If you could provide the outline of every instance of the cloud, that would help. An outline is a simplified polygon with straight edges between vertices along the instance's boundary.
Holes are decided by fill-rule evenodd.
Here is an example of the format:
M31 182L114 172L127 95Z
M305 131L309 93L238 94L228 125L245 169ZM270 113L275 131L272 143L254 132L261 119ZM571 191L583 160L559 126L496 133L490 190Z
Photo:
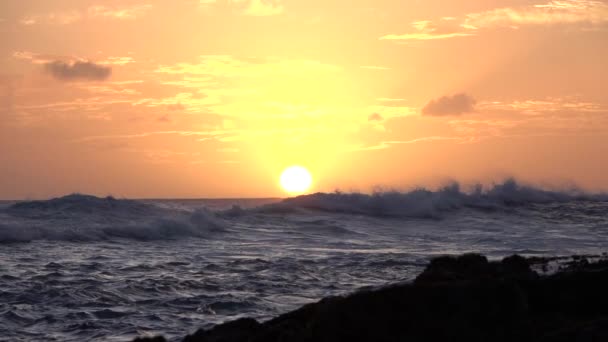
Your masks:
M162 84L175 87L178 93L173 96L160 96L132 102L136 106L156 107L179 103L183 105L186 113L212 113L219 116L236 117L252 117L300 120L307 118L320 121L319 117L329 115L323 105L302 106L297 104L316 97L312 94L323 93L317 84L321 80L325 83L343 79L342 67L317 61L276 57L240 57L225 55L203 55L194 62L181 62L168 65L159 65L155 70L161 79ZM286 92L283 85L297 80L304 83L305 92ZM347 114L333 113L333 118ZM338 89L324 84L327 90ZM375 111L365 111L366 116Z
M126 57L118 56L112 56L110 57L109 57L105 60L100 62L99 64L110 65L115 65L122 66L133 63L136 61L131 57L127 56Z
M281 0L199 0L199 7L203 9L209 9L220 4L226 4L230 6L236 6L241 9L242 14L250 16L271 16L283 13L284 7Z
M17 51L13 53L13 58L29 61L34 64L45 64L57 59L60 59L60 56L40 54L27 51Z
M206 8L211 6L217 4L218 0L199 0L199 6L202 8Z
M92 6L88 8L88 12L89 16L94 17L108 18L122 20L132 20L142 16L146 14L152 7L152 5L146 4L140 4L127 7L109 7L101 5Z
M360 68L365 69L371 70L375 70L382 71L391 70L390 68L382 66L368 65L364 66L360 66Z
M378 113L373 113L368 117L368 121L382 121L385 119Z
M490 102L482 102L477 107L481 110L491 112L513 112L531 116L572 112L589 114L606 112L606 108L597 103L586 101L576 96L568 97L552 97L541 99L537 99L517 100L509 102L494 101Z
M174 104L169 104L167 105L167 109L171 111L181 111L186 109L186 107L180 103L176 103Z
M474 137L457 137L435 136L427 136L429 137L424 137L407 140L382 141L378 144L369 146L358 146L350 150L351 152L382 150L390 148L396 145L407 145L412 144L433 142L444 141L453 141L459 143L466 143L473 142L477 139Z
M383 97L385 98L377 98L376 100L380 102L386 102L390 103L395 102L401 102L405 101L405 99L397 98L389 98Z
M555 0L542 4L514 7L498 8L486 11L467 14L461 18L447 17L432 21L428 20L412 22L413 31L402 34L390 34L380 37L381 40L397 40L401 41L446 39L450 38L472 36L477 35L480 29L484 29L500 27L515 29L525 26L556 25L569 25L596 26L608 23L608 2L593 0Z
M244 12L246 15L257 16L268 16L281 14L283 12L284 8L280 1L276 0L250 0L248 6Z
M399 105L395 105L389 102L387 105L375 105L367 107L366 110L370 113L377 113L382 116L383 119L389 119L397 117L415 116L419 115L417 109L413 107Z
M201 76L222 78L239 77L266 77L270 75L309 75L316 72L338 72L343 69L337 65L327 64L315 60L272 58L239 58L228 55L204 55L199 57L198 63L178 63L171 65L161 65L154 71L161 74L178 75ZM210 79L203 79L207 81Z
M217 99L208 97L207 95L198 93L194 94L189 92L182 92L170 97L156 98L143 98L132 102L132 106L143 106L151 108L156 108L160 107L172 111L187 111L194 112L203 110L209 106L217 103Z
M427 20L414 22L410 25L414 28L414 32L403 34L391 34L383 36L379 39L384 40L433 40L471 36L476 33L472 30L467 30L452 18L442 18L436 23Z
M118 20L131 20L136 19L146 14L153 6L148 4L139 4L135 5L118 7L110 7L102 5L97 5L91 6L85 11L74 10L56 11L43 14L36 14L24 16L18 23L28 26L39 24L66 25L71 24L89 18L106 18Z
M37 53L29 51L17 51L13 53L13 57L17 59L28 61L34 64L46 64L51 63L56 61L71 62L81 61L82 62L86 62L86 59L77 56L73 56L45 54ZM99 65L110 65L123 66L129 64L135 63L135 61L132 57L126 56L125 57L119 56L111 56L96 63Z
M237 148L226 147L224 148L219 148L215 150L222 153L238 153L240 150Z
M467 113L471 113L475 111L475 107L476 101L469 95L463 93L450 96L446 96L430 101L422 110L423 115L432 116L442 116L459 115Z
M106 66L100 65L87 61L78 61L70 63L61 61L53 61L45 64L45 70L55 78L59 80L68 81L80 80L99 81L107 79L111 74L111 68Z
M602 1L588 0L557 0L546 3L516 8L501 8L483 12L468 14L462 26L472 29L501 26L504 27L517 27L517 25L536 25L559 24L589 24L594 25L608 23L608 3Z
M52 12L45 14L39 14L26 16L22 18L19 22L20 24L28 26L37 24L41 23L45 23L59 25L67 25L73 23L82 19L82 14L78 11L60 11L56 12Z

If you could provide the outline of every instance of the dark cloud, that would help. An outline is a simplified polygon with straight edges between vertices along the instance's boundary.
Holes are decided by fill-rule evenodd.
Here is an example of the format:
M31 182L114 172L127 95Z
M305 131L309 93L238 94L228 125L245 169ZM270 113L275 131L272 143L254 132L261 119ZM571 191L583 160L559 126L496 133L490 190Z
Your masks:
M368 117L368 121L383 121L383 117L379 114L377 113L373 113Z
M79 80L100 81L107 79L111 74L111 67L101 65L86 61L78 61L71 63L60 61L54 61L45 64L45 70L55 78L60 80L67 81Z
M475 111L475 106L476 102L474 98L464 93L451 96L444 96L440 98L432 100L422 109L422 114L430 116L440 116L459 115L467 113L471 113Z

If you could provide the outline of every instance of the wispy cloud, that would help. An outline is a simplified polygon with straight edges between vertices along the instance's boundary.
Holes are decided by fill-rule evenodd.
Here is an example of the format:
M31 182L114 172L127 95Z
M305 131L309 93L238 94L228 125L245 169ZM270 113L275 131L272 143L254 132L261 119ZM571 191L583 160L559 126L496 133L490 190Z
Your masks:
M310 133L309 129L301 127L297 128L273 129L262 128L258 129L249 128L243 129L232 129L212 128L197 131L183 130L152 131L139 133L116 135L109 135L87 136L73 140L74 143L122 140L142 139L161 136L171 136L190 137L200 142L213 141L227 143L232 143L236 141L251 140L257 141L268 138L272 136L278 136L282 138L291 138ZM239 151L232 149L220 150L220 152L229 153L235 153Z
M569 24L600 24L608 22L608 5L605 1L585 0L559 0L546 3L518 8L501 8L483 12L468 14L465 19L463 27L474 29L499 26L516 28L519 25Z
M265 117L269 117L276 113L288 114L297 112L301 113L302 108L286 108L266 100L262 101L260 96L269 89L263 86L273 81L286 79L324 77L341 71L341 67L312 60L306 60L270 57L266 58L240 58L228 55L206 55L200 57L198 61L193 63L179 63L158 66L154 72L162 75L164 84L182 88L180 98L146 99L135 104L140 105L155 106L179 103L183 104L189 111L210 111L231 115L238 115L242 114L253 115L257 113ZM232 101L236 98L247 98L247 102L243 101ZM213 104L213 108L208 107Z
M268 16L281 14L285 10L280 0L249 0L249 3L244 12L246 15L259 16Z
M490 138L504 137L549 136L582 135L596 134L600 132L606 132L608 127L608 108L597 103L588 102L575 97L568 98L553 98L520 100L508 102L496 101L481 102L477 106L477 111L484 114L483 116L474 116L470 118L451 118L445 122L459 135L469 135Z
M17 51L12 54L14 58L28 61L34 64L44 64L62 58L61 56L41 54L36 53L28 51Z
M606 112L607 109L596 103L585 101L576 97L569 97L559 98L553 97L551 98L537 99L517 100L509 102L499 101L483 102L479 104L479 111L498 112L514 112L526 115L541 115L550 113L565 112L588 113L599 113Z
M119 20L134 20L146 14L153 6L149 4L136 4L138 5L109 7L102 5L94 5L85 10L72 10L56 11L40 14L25 15L18 23L28 26L39 24L66 25L74 23L86 19L105 18Z
M378 113L380 115L384 118L393 118L398 117L413 116L418 114L417 109L413 107L403 106L374 105L376 106L371 106L367 108L368 112L374 113Z
M160 98L143 98L132 102L133 106L142 106L152 108L166 108L170 110L174 110L178 108L185 111L198 112L202 110L207 106L219 103L218 99L216 98L203 95L199 95L188 92L181 92L173 96Z
M102 5L98 5L92 6L88 8L87 12L90 17L95 17L108 18L122 20L131 20L136 19L146 14L153 6L149 4L141 4L125 7L110 7Z
M401 102L405 101L405 99L399 98L377 98L376 100L380 102L390 103Z
M368 65L364 66L360 66L360 68L365 69L371 70L375 70L382 71L391 70L391 68L382 66Z
M340 67L312 60L273 58L238 58L228 55L205 55L200 57L198 63L178 63L171 65L164 65L160 66L155 70L157 73L179 75L226 77L242 77L263 76L271 74L293 74L300 75L312 72L337 72L342 70Z
M156 131L140 133L129 134L119 135L108 135L90 136L81 138L74 141L75 142L81 142L103 140L130 139L144 138L153 136L162 135L194 136L195 137L217 137L226 135L236 133L236 131L230 130L220 130L198 131L176 130L171 131Z
M222 4L231 7L236 7L243 15L254 16L269 16L278 15L284 12L284 6L281 0L199 0L199 7L203 9L207 10Z
M403 34L391 34L383 36L379 39L384 40L401 40L405 41L410 40L433 40L471 36L475 34L473 30L466 30L452 18L443 18L436 22L432 22L427 20L413 22L411 25L414 30L411 32Z
M412 41L417 40L433 40L472 36L477 35L480 30L489 28L502 27L517 29L523 26L554 25L599 25L608 23L608 3L603 1L587 0L554 0L546 3L526 6L498 8L482 12L470 13L460 18L446 17L431 21L431 20L416 21L411 24L413 30L403 34L389 34L379 38L383 40Z
M130 104L131 100L121 99L105 99L97 97L91 98L77 98L69 101L51 102L43 104L38 104L22 105L18 106L19 109L31 111L32 110L43 110L47 112L62 112L79 110L77 111L94 111L111 105Z
M52 12L45 14L41 14L29 15L22 18L19 22L20 24L28 26L43 23L49 24L64 25L70 24L78 21L82 19L82 14L78 11L73 10L69 11L64 11Z
M217 152L226 153L238 153L240 150L238 148L226 147L224 148L219 148L216 150Z
M407 145L412 144L433 142L442 141L453 141L459 143L464 143L471 142L475 141L475 138L469 137L459 137L437 136L429 136L407 140L401 140L383 141L378 144L369 146L359 146L352 149L351 151L370 151L387 149L395 145Z
M128 64L135 63L135 62L134 58L127 56L119 57L121 56L111 56L101 61L98 64L123 66Z

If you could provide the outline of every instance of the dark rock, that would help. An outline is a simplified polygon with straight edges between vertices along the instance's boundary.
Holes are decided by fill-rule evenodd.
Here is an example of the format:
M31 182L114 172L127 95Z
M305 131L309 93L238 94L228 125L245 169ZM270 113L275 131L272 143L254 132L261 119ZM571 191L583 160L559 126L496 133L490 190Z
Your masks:
M516 275L520 275L530 274L532 271L528 262L524 257L518 255L514 255L509 257L504 258L501 263L502 269L503 274Z
M167 342L167 341L164 337L160 336L157 336L153 337L139 337L132 341L135 342Z
M219 325L207 331L202 329L187 337L182 341L187 342L201 341L218 342L226 342L247 341L249 336L252 336L258 333L260 329L260 325L256 320L249 318L243 318L234 321Z
M499 262L490 262L482 255L468 254L458 257L442 257L432 260L426 269L413 283L397 285L371 291L362 291L346 297L327 298L263 323L250 319L242 319L217 326L209 330L200 330L184 339L185 342L306 342L374 341L378 342L401 341L493 341L498 342L515 341L519 342L534 341L554 342L569 341L608 341L608 262L604 259L576 258L557 274L541 277L531 270L529 260L519 256L508 257ZM534 260L535 264L542 264L542 260Z

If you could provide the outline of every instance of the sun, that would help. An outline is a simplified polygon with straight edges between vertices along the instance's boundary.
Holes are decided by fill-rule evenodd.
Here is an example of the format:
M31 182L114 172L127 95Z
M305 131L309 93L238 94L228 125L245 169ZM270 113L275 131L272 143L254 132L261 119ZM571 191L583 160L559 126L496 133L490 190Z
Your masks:
M309 171L305 168L301 166L290 166L283 171L280 177L280 184L283 189L288 193L293 194L297 194L306 192L312 185L312 177Z

